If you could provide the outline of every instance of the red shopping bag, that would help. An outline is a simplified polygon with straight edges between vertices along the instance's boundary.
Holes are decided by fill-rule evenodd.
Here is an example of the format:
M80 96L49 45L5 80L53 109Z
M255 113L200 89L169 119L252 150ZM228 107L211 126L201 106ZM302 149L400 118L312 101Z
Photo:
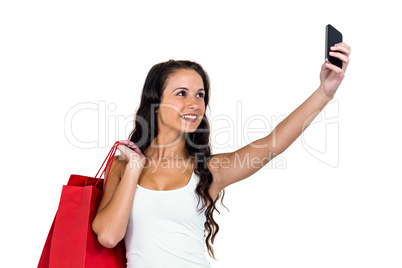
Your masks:
M112 164L119 142L115 142L109 153L95 177L91 177L78 175L71 175L67 185L64 185L62 191L58 209L47 238L38 266L38 268L109 268L121 268L126 267L125 245L123 240L114 248L110 249L104 247L98 242L96 234L92 230L92 222L95 216L110 171L110 167L105 179L99 179L105 171L107 166ZM98 179L97 177L107 159L106 165Z

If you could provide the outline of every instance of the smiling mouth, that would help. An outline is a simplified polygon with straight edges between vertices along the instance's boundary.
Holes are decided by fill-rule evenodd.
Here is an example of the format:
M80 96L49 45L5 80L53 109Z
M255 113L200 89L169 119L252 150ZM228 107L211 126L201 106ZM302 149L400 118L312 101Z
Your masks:
M180 117L184 119L195 120L199 117L195 115L180 115Z

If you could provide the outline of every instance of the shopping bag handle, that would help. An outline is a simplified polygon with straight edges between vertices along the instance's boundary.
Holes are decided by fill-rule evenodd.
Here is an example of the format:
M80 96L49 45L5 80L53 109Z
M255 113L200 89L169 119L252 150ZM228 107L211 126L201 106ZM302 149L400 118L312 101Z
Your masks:
M105 166L96 183L95 186L96 187L100 180L102 175L105 173L106 169L110 162L110 167L104 181L102 193L104 191L106 184L111 168L111 166L113 162L115 154L117 150L117 146L121 144L118 140L117 142L114 143L108 154L94 178L96 179L99 173L106 161L107 160L106 166Z

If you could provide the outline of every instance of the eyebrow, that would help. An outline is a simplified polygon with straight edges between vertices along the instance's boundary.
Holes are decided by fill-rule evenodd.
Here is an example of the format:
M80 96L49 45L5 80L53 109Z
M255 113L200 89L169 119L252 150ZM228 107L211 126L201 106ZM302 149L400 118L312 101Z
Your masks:
M180 89L189 91L189 89L185 87L179 87L175 89L171 92L175 92L175 91ZM200 90L199 88L197 92L201 91L205 91L202 87Z

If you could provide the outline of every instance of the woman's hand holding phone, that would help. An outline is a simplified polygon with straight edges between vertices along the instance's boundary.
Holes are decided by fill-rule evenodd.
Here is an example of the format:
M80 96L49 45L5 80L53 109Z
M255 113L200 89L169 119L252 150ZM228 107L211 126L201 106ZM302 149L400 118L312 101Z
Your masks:
M321 81L320 87L325 95L332 98L335 94L344 77L347 68L349 63L349 56L351 52L351 48L343 42L336 44L330 48L329 55L333 57L337 58L342 61L342 68L336 66L328 62L326 62L322 65L320 75L320 83Z

